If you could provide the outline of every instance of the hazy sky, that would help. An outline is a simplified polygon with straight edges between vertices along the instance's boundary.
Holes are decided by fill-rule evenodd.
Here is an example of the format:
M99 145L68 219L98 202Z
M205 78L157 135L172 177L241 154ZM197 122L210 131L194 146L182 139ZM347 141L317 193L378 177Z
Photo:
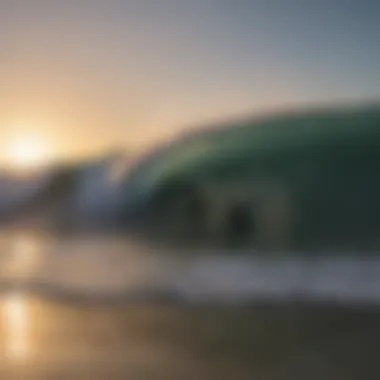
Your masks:
M20 133L40 133L50 140L57 155L79 155L114 146L142 146L193 125L202 125L203 121L312 103L342 102L347 100L380 98L380 3L374 0L187 0L0 0L0 148L6 144L10 135Z

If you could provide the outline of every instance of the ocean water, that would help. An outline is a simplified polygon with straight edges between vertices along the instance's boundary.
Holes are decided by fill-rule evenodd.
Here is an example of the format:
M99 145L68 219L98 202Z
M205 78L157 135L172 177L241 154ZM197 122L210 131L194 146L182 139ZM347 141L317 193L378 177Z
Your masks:
M191 380L195 379L242 380L255 378L264 380L311 379L379 379L378 353L380 310L380 261L376 256L342 255L334 259L332 254L304 255L280 254L271 258L260 252L193 251L185 247L170 251L156 248L123 236L101 235L53 236L42 232L9 229L0 235L0 379L82 379ZM309 303L282 302L301 298Z
M339 303L380 303L380 256L361 256L357 254L341 254L337 257L326 252L310 255L288 253L268 256L256 251L222 251L178 249L170 251L151 247L123 236L108 235L56 236L21 230L3 231L0 235L0 292L21 291L54 298L73 297L84 300L96 299L132 302L143 302L163 300L188 303L241 304L264 300L269 301L284 301L296 299L311 301L333 301Z

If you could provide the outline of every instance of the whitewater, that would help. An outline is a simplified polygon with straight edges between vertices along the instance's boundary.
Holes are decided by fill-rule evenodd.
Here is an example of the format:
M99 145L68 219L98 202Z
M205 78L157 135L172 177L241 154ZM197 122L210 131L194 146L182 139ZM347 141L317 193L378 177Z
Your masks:
M245 251L190 250L185 248L173 250L167 250L150 247L122 236L89 236L60 237L22 231L7 231L0 235L0 292L16 291L57 298L72 297L83 300L101 300L135 302L169 300L175 302L194 303L241 304L259 301L279 301L302 300L311 302L330 301L344 304L366 303L375 304L380 303L380 257L375 255L367 256L358 253L334 255L327 253L307 253L267 255L261 252Z

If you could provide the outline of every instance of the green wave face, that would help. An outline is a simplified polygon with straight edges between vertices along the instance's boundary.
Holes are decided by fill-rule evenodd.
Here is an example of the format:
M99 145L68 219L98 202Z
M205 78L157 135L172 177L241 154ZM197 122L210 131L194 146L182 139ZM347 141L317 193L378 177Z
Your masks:
M196 191L203 201L208 212L203 221L208 236L220 236L216 240L228 236L234 205L244 205L251 217L245 216L245 220L255 227L250 237L246 236L246 243L265 249L292 249L376 250L380 245L380 173L380 107L375 106L352 109L341 109L284 115L253 122L247 121L195 133L179 139L170 145L156 151L135 166L131 173L128 184L135 194L136 204L155 209L154 213L176 225L180 225L179 219L186 219L184 204L189 201L189 193ZM170 208L167 203L170 199L177 205ZM160 212L156 207L165 204Z

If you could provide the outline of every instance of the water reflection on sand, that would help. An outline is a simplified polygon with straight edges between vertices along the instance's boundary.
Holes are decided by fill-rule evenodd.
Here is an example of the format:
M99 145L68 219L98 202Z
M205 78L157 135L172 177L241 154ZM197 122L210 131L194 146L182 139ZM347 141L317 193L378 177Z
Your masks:
M315 379L379 379L378 351L380 310L359 308L281 306L231 307L182 307L165 305L125 306L108 306L100 304L66 303L50 302L14 294L4 299L0 307L0 343L4 350L0 352L0 378L6 380L11 379L46 380L65 379L106 380L110 379L157 380L188 380L199 379L222 380L242 380L254 378L266 380Z
M11 360L22 360L28 358L31 353L29 330L30 323L33 323L29 308L29 301L27 297L21 293L11 293L4 296L2 304L2 311L4 334L4 353L5 357Z
M32 298L26 294L12 293L4 296L0 308L0 344L3 349L0 353L0 377L5 380L12 379L122 379L129 378L137 380L185 379L205 378L218 379L233 379L241 370L237 367L233 370L221 362L216 364L197 357L196 352L189 339L196 331L191 320L192 313L185 317L187 311L157 306L140 306L121 307L98 304L68 303L55 302ZM207 331L204 325L202 335Z
M231 306L155 304L114 304L98 302L85 302L81 299L38 298L30 292L32 283L72 285L73 289L98 293L104 289L112 291L152 280L152 285L159 286L162 278L172 284L176 282L203 290L226 291L219 282L210 283L210 274L216 275L233 289L242 279L241 267L251 278L253 273L260 277L259 269L269 276L274 271L255 265L255 273L246 259L216 257L171 261L171 257L160 257L159 263L144 250L120 239L100 240L94 239L66 240L61 244L49 237L24 233L1 235L0 273L2 281L9 285L2 287L0 307L0 379L77 379L190 380L197 379L224 380L257 379L285 380L292 379L380 378L378 352L380 312L379 307L349 306L315 306L311 307L295 305L291 303L274 306ZM167 270L154 276L158 263ZM191 274L190 281L184 282L184 273ZM175 272L175 278L169 278Z

